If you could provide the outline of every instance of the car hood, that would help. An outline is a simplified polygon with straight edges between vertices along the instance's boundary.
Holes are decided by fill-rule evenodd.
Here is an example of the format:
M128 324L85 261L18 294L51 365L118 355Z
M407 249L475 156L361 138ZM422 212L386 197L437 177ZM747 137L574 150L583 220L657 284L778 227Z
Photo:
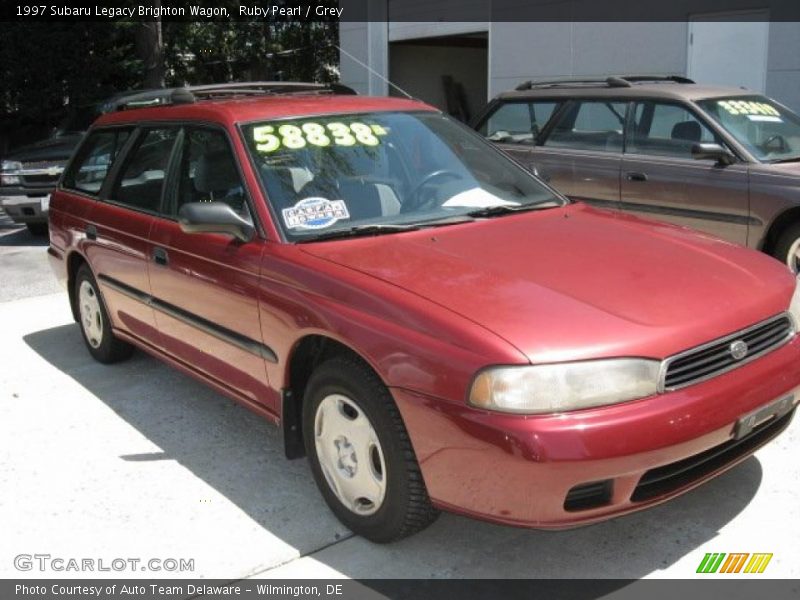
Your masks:
M305 252L379 279L437 303L499 335L524 353L533 363L617 356L641 356L661 358L735 331L787 310L794 287L794 278L783 265L763 254L685 229L577 205L507 216L459 225L375 237L304 244Z
M52 161L66 161L71 155L84 135L82 134L70 134L66 135L53 137L31 144L17 148L3 158L9 160L25 162Z

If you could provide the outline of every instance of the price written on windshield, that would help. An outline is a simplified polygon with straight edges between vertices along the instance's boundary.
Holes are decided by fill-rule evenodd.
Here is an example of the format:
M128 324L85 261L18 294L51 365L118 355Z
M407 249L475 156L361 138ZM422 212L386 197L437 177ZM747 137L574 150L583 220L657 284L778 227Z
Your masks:
M331 122L324 125L317 122L307 122L300 124L263 125L252 128L252 136L258 152L265 153L274 152L283 147L292 150L302 149L309 145L319 147L326 147L332 145L349 147L358 145L367 146L377 146L380 142L379 137L387 134L386 129L376 124L370 125L360 122Z

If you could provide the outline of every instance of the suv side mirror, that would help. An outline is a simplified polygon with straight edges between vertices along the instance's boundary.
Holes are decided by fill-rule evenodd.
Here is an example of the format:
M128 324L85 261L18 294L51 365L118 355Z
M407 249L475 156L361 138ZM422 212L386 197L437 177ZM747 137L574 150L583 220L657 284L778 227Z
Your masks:
M182 205L178 212L178 219L181 229L187 233L217 233L229 235L243 242L247 242L253 239L255 232L254 226L236 213L228 204L221 202L192 202Z
M735 158L729 151L719 144L715 143L695 143L692 147L691 151L693 159L700 160L707 159L716 160L717 164L725 166L735 163Z

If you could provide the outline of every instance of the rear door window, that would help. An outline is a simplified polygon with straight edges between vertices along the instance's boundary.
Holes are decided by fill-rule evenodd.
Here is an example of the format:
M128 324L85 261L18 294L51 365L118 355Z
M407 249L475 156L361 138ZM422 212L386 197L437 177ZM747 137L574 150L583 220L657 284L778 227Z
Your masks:
M575 102L563 111L544 143L544 146L562 148L622 153L623 145L623 134L626 115L627 103L618 101L587 100Z
M64 188L73 189L92 196L98 195L113 163L130 134L130 130L124 129L101 130L91 133L81 148L79 153L64 179Z
M721 143L717 136L688 109L676 104L646 101L635 104L632 128L630 132L626 151L632 153L691 158L693 144L701 142L712 142Z
M140 210L151 212L159 211L165 179L172 152L179 130L174 128L155 128L142 132L134 150L129 155L116 182L111 198L116 202Z
M534 102L509 102L503 104L489 116L478 130L491 141L495 142L533 145L540 132L551 117L559 103L552 101L538 101Z

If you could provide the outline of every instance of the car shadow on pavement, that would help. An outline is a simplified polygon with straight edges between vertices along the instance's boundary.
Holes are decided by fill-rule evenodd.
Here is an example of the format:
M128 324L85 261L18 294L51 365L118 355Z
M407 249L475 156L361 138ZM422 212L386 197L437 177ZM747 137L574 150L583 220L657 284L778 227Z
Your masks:
M751 502L762 481L762 468L756 457L688 494L655 508L589 527L561 532L545 532L498 526L444 513L434 525L409 539L382 547L352 536L335 520L318 494L305 460L288 461L283 458L281 433L278 428L159 361L138 351L130 361L111 366L98 365L86 352L76 323L27 334L23 340L44 359L79 383L160 449L159 453L121 456L133 468L142 461L174 460L230 500L260 526L311 558L353 578L637 578L655 574L691 553L710 540ZM693 575L693 567L684 576Z
M47 246L49 243L48 236L44 235L34 235L30 233L26 227L19 228L20 226L12 223L13 227L0 222L0 246Z

